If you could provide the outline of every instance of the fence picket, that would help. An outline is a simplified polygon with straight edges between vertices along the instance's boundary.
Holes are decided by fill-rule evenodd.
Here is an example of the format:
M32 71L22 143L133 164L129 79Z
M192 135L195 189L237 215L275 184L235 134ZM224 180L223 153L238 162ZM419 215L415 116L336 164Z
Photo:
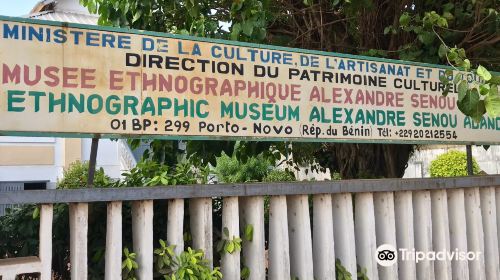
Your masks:
M176 255L180 255L184 250L184 234L183 230L184 216L184 199L173 199L168 201L167 234L167 241L168 245L175 245L174 251Z
M497 233L499 245L500 246L500 187L496 187L498 188L495 188L495 193L496 211L496 219ZM499 248L498 250L500 251L500 247ZM499 257L500 259L500 254Z
M39 256L41 263L40 280L51 280L52 264L52 237L53 215L53 204L42 204L40 211L40 217L39 240Z
M432 226L431 199L429 191L417 191L413 193L414 219L415 243L415 248L417 251L428 252L433 250L432 245ZM416 265L417 274L417 278L428 280L435 279L433 262L427 259L418 261Z
M376 234L374 210L373 193L359 193L355 195L355 217L354 221L355 227L356 249L357 263L362 269L366 269L366 276L371 280L378 280L378 274L377 263L375 258L376 254Z
M87 251L88 215L88 203L70 203L69 208L70 237L70 252L71 274L71 279L77 279L86 280L88 276Z
M223 232L226 227L230 237L226 237L223 233L223 239L232 240L235 238L240 236L239 231L239 220L238 201L238 197L227 197L223 199L222 224ZM240 279L240 251L234 251L233 253L223 252L222 254L221 267L221 271L225 278L230 279Z
M398 192L395 192L394 199L395 197L395 210L396 232L396 237L398 248L411 249L415 248L414 236L413 211L413 195L411 191L402 191ZM400 254L398 261L398 269L399 267L398 276L404 280L412 280L416 279L416 266L415 262L409 261L403 261Z
M327 194L319 194L313 196L313 255L314 275L314 279L319 280L335 280L335 255L333 226L332 199L331 195Z
M290 266L289 243L288 229L287 208L287 201L286 196L270 196L269 233L269 279L290 279Z
M447 195L446 190L435 190L431 191L432 233L433 251L441 251L450 252L450 244L449 223L448 212ZM436 261L434 263L435 278L441 280L451 280L452 276L451 261L447 259L444 260Z
M450 229L450 249L465 252L467 251L467 235L464 199L464 189L447 190L448 202L449 225ZM453 279L468 280L469 278L469 270L467 260L460 260L454 259L451 261L452 267L452 275Z
M351 274L353 276L357 275L356 246L354 223L354 217L352 195L351 193L332 194L332 207L333 225L335 249L335 256L339 259L341 263Z
M153 204L153 200L144 200L140 201L134 201L132 204L132 222L133 244L133 251L137 254L136 259L139 267L136 274L139 279L153 279Z
M308 195L295 195L287 197L288 229L290 248L290 265L292 278L305 279L312 279L314 274L313 269L312 244L309 210Z
M190 214L190 222L191 232L193 243L194 249L201 249L205 252L205 257L208 261L210 267L213 267L213 248L212 225L212 198L195 198L189 200Z
M250 276L247 280L264 280L266 276L265 235L264 226L264 197L260 196L255 196L251 197L240 197L240 224L242 235L245 235L245 227L253 228L253 233L251 236L251 241L243 237L243 258L242 262L250 271Z
M122 274L121 264L122 260L122 202L118 201L113 202L109 202L107 205L107 216L106 239L105 264L105 280L111 280L121 278Z
M484 252L484 240L483 227L481 213L480 197L479 188L469 188L464 191L466 216L467 236L467 243L468 251L475 252L480 252L477 259L468 261L470 279L478 280L482 280L486 279L485 271Z
M481 205L481 213L483 221L484 241L484 253L486 276L487 279L496 280L500 279L499 242L497 228L497 212L495 193L495 188L490 187L480 189Z
M379 192L374 194L375 219L376 231L376 236L377 246L384 244L389 244L397 248L395 219L394 204L394 196L392 192ZM396 264L386 267L378 265L379 278L386 280L398 280L398 265Z

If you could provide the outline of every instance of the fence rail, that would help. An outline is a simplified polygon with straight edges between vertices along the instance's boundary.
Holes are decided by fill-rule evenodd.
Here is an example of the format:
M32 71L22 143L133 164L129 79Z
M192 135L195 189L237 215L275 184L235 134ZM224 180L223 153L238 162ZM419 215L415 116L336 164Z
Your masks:
M336 181L314 181L286 183L266 183L220 184L167 186L149 187L107 188L48 190L35 190L27 192L3 192L0 198L0 204L55 203L124 201L144 200L173 199L213 197L279 195L326 194L372 192L433 190L480 187L500 187L500 175L459 177L451 178L383 179L340 180Z
M72 279L87 279L88 207L92 202L107 202L107 215L105 265L105 279L121 279L122 239L122 201L132 201L132 218L133 250L137 253L138 279L153 279L153 200L168 200L166 242L175 246L178 254L185 248L183 237L184 224L189 222L194 248L203 249L209 261L213 262L213 197L223 197L222 210L222 228L227 228L230 236L240 236L245 226L251 224L254 230L252 241L244 241L241 252L223 255L220 264L225 279L240 279L241 259L250 270L250 279L324 279L335 279L335 259L339 259L349 272L355 277L358 265L365 269L369 279L500 279L499 244L500 234L500 175L441 179L397 179L255 184L173 186L163 187L29 191L25 192L6 192L1 194L0 203L16 204L31 203L41 204L40 251L37 257L0 260L0 274L3 280L15 279L15 275L30 272L39 272L42 280L50 279L53 203L70 203L70 258ZM455 252L480 252L479 258L472 260L464 259L407 261L400 257L394 265L385 267L377 264L376 251L381 244L390 244L397 248L427 252L436 251ZM265 196L269 196L269 225L265 223ZM269 237L264 235L268 225ZM185 201L189 201L189 208L185 208Z

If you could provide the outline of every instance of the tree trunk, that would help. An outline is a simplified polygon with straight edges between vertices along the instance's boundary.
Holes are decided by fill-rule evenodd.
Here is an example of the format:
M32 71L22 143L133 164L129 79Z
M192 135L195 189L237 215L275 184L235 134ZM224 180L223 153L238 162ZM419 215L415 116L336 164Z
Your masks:
M327 167L333 172L338 171L342 179L365 178L394 178L403 177L409 158L414 150L414 145L382 144L354 144L326 143L317 155L322 166Z

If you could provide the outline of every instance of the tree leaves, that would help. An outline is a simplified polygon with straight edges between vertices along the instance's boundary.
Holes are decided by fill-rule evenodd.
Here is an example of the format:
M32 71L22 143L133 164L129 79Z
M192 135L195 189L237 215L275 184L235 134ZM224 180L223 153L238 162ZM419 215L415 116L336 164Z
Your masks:
M38 207L35 207L34 212L33 210L32 218L35 219L39 218L40 210L40 206L36 206Z
M500 116L500 95L498 91L498 87L499 86L495 85L490 88L489 92L484 101L486 110L489 116L493 118L494 117Z
M422 32L422 33L418 35L418 40L424 44L425 45L429 45L433 43L435 39L435 35L433 33L429 32Z
M480 96L477 89L474 88L468 92L463 98L463 99L458 101L457 104L460 111L474 119L474 121L479 122L486 111L485 102L484 100L480 100Z
M469 90L467 82L464 80L462 80L458 85L458 100L459 102L462 101L467 94L468 88Z
M234 1L231 7L231 22L233 23L230 36L231 40L235 40L255 42L259 42L266 38L266 26L267 24L266 15L264 11L262 2L258 0L248 0L246 1ZM308 5L308 1L304 1L304 5ZM312 0L310 4L312 4Z
M238 40L240 34L242 30L242 27L240 23L234 23L231 30L231 34L230 36L231 40Z
M138 20L139 20L142 14L142 10L137 10L134 15L132 19L132 23L134 23Z
M230 241L226 243L225 250L226 251L231 254L233 253L235 249L234 242Z
M244 232L244 236L247 241L251 242L253 241L253 237L254 229L252 224L247 224L245 227Z
M245 266L245 267L242 268L241 273L241 279L248 279L250 277L250 273L251 273L249 268Z
M405 27L409 25L411 19L410 15L406 12L402 14L399 19L399 23L401 27Z
M478 69L476 71L479 77L480 77L485 81L489 81L492 77L491 73L485 68L481 65L479 65Z
M439 57L441 58L445 58L447 54L449 49L445 44L441 44L439 47L438 52Z
M242 27L243 34L245 34L247 36L251 36L253 32L254 26L254 22L247 20L248 21L244 21Z

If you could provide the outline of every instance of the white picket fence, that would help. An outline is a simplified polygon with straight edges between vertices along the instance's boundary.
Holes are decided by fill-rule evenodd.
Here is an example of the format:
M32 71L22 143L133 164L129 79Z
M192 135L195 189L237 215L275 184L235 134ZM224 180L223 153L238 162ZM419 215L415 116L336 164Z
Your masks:
M204 250L208 259L213 259L212 212L212 197L223 197L222 228L227 227L231 236L239 236L245 225L251 224L254 230L252 242L244 241L241 252L222 255L221 269L225 279L240 279L241 260L250 270L250 279L289 279L296 277L301 280L335 279L335 259L339 259L349 272L356 276L357 265L366 269L369 280L384 279L500 279L499 262L500 216L500 176L484 176L447 179L414 179L362 180L323 182L188 186L116 189L57 190L3 193L0 204L41 203L40 244L40 256L0 260L0 274L3 280L12 280L20 273L39 272L42 280L51 279L51 260L53 203L70 203L70 256L72 279L87 279L87 253L88 203L108 201L105 264L105 279L121 279L122 241L122 201L132 201L133 251L137 253L139 279L153 279L153 204L155 199L168 199L167 242L176 246L177 253L183 250L184 202L189 199L190 228L194 247ZM376 261L376 248L382 244L390 244L397 248L414 249L418 251L482 252L476 260L424 260L417 262L400 259L392 266L379 266ZM269 235L266 247L264 215L264 195L270 195ZM312 216L309 210L312 200Z

